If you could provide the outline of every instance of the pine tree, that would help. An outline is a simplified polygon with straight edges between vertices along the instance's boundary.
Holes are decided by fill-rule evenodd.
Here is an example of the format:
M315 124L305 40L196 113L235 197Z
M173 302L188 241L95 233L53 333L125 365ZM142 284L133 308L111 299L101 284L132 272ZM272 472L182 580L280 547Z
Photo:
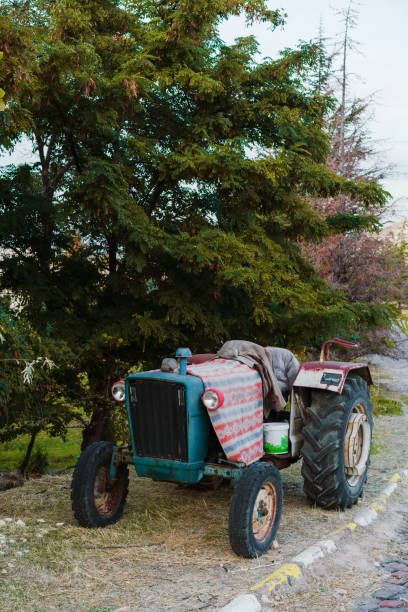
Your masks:
M299 240L315 240L331 234L342 223L343 229L364 222L357 218L322 217L310 204L310 198L350 196L363 208L382 206L388 196L376 182L353 182L329 169L325 163L330 145L325 123L332 99L311 86L319 63L319 47L313 44L282 52L278 58L256 62L257 43L251 35L227 45L218 37L217 25L230 15L245 14L248 21L266 21L273 29L284 22L280 11L270 11L262 0L183 0L178 3L149 0L120 2L116 0L41 0L31 3L5 0L0 9L0 39L10 41L4 50L7 68L0 68L7 93L7 109L0 118L1 142L8 148L24 135L31 139L40 163L6 170L0 179L0 236L7 255L2 262L1 287L24 298L24 312L39 334L66 342L74 352L73 364L77 374L84 373L93 399L83 445L103 436L114 408L109 396L110 383L136 361L152 366L181 346L189 345L193 351L214 350L228 338L245 337L260 343L296 347L320 342L327 335L389 320L393 309L366 304L352 305L317 275L297 246Z

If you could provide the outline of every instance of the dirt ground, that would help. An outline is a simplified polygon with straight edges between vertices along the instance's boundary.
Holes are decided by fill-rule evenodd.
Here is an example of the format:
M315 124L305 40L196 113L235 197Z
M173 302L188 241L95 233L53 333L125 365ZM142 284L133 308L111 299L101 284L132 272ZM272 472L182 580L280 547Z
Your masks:
M2 492L0 498L0 609L5 610L54 610L96 612L119 610L128 611L154 611L215 610L227 603L240 592L247 592L249 588L305 548L350 519L356 507L345 512L335 512L309 507L303 494L299 463L282 472L284 488L284 510L278 537L279 547L256 560L243 560L230 551L227 528L229 504L232 492L230 488L205 493L168 484L137 478L132 469L129 496L123 519L117 524L104 529L88 530L77 526L70 507L70 474L46 477L30 481L20 488ZM359 506L367 505L384 485L390 475L408 462L407 416L376 417L374 448L365 497ZM280 602L264 603L265 609L297 610L306 599L302 591L298 601L293 600L293 607L275 607ZM313 604L307 610L321 610Z
M303 581L291 591L263 598L262 607L265 612L295 612L301 609L315 611L331 610L333 612L352 612L362 597L383 586L390 572L385 571L379 564L379 560L394 555L406 554L408 550L407 543L401 542L398 532L404 515L406 517L408 497L408 486L405 481L387 503L387 510L366 529L356 531L344 541L336 552L315 563L305 573Z

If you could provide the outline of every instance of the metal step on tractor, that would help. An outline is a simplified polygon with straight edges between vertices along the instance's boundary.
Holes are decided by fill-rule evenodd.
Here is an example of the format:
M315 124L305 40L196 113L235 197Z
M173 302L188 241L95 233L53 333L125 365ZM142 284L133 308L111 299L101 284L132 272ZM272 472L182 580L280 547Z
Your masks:
M329 344L355 348L352 343L334 337L323 344L320 361L302 363L290 391L290 409L271 416L288 424L287 446L277 452L265 452L263 440L262 382L259 374L245 365L229 362L222 364L212 355L192 355L188 349L177 349L177 371L166 372L159 370L133 374L113 385L111 394L119 402L126 402L131 442L123 448L106 441L95 442L83 451L73 473L71 496L73 511L80 525L87 527L104 527L119 520L123 512L128 490L128 465L133 463L138 476L188 485L210 485L228 479L235 482L229 513L229 536L232 549L245 558L257 557L268 551L277 534L283 506L283 492L280 470L301 459L305 494L310 502L328 509L345 509L356 503L362 494L369 466L373 423L369 387L373 383L367 364L328 361ZM212 372L212 381L219 380L221 385L208 387L208 376ZM224 367L225 376L221 377L215 368Z

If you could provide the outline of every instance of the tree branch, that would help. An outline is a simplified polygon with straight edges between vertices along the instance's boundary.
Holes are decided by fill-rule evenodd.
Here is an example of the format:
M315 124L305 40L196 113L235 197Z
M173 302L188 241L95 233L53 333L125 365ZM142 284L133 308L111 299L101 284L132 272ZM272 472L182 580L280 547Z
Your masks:
M158 200L160 196L164 189L164 185L162 182L158 182L152 192L150 198L149 196L148 206L146 210L146 214L150 217L152 214L156 206Z
M75 161L73 160L68 161L65 165L61 167L55 175L51 184L50 187L54 192L60 181L69 168L74 165Z
M50 138L50 142L49 142L46 156L45 160L47 164L48 167L49 165L51 153L53 149L56 140L56 136L54 135L53 134Z
M48 152L47 153L47 157L44 156L44 143L39 134L35 132L35 138L37 143L37 147L40 159L41 166L42 170L43 188L43 192L44 194L48 192L49 184L49 176L48 172L49 168L49 161L47 160Z
M75 164L76 168L79 173L82 171L81 166L77 152L72 134L70 134L69 139L71 150Z

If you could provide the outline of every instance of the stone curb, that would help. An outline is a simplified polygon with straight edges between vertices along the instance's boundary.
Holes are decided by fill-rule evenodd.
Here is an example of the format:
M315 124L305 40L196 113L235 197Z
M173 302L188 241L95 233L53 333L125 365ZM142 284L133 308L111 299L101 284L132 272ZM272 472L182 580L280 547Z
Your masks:
M261 606L258 600L255 595L251 594L244 594L237 597L219 611L220 612L261 612Z
M355 514L352 521L331 532L326 538L318 541L304 550L274 572L250 588L251 592L262 588L269 594L282 587L292 588L302 577L304 570L315 562L336 551L340 542L350 535L353 531L366 527L376 519L381 511L385 510L388 499L397 488L401 481L408 478L408 469L404 469L399 473L394 473L381 493L365 508L359 509ZM259 612L261 607L257 598L252 594L242 594L233 600L226 606L218 610L218 612ZM241 606L243 601L247 605L246 609Z

